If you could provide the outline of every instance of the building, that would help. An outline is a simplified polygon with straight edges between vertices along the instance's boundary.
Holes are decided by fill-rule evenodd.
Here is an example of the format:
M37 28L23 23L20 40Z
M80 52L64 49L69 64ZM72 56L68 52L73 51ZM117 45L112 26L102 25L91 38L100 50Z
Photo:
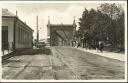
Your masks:
M72 39L73 41L74 34L76 30L76 26L75 19L73 23L74 24L61 24L63 23L59 24L51 24L49 19L47 27L48 39L47 38L48 42L49 40L50 46L70 46L72 43Z
M32 47L33 35L32 37L33 33L33 30L25 23L18 18L17 15L15 15L10 12L6 9L2 9L2 48L3 52L5 50L10 50L12 51L26 48L30 48Z

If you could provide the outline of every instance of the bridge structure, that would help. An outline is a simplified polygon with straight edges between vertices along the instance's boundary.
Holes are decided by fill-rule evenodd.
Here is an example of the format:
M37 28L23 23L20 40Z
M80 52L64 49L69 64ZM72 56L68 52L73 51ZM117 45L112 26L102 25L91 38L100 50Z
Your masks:
M51 24L49 19L48 21L47 28L47 33L49 37L48 39L50 44L50 46L70 46L72 43L75 31L76 31L76 25L75 20L74 18L73 24L61 24L63 23L59 24Z

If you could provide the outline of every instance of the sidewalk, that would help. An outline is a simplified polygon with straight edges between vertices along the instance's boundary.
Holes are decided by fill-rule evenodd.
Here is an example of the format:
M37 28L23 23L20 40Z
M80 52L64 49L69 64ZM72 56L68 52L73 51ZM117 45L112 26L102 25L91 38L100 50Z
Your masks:
M87 52L95 54L106 57L119 60L121 61L125 61L126 54L125 56L125 54L117 53L110 52L104 51L101 53L102 52L97 52L97 50L91 50L93 49L89 50L90 49L87 50L83 48L77 48L77 49Z
M11 53L12 51L9 50L8 52L8 50L4 50L4 55L2 50L1 53L2 51L2 56L6 55Z

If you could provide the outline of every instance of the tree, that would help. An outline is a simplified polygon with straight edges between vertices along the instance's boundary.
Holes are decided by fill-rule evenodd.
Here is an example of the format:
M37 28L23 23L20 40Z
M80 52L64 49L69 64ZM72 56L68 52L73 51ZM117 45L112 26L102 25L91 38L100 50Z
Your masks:
M112 3L114 4L104 3L106 4L101 4L101 6L97 9L100 11L104 14L106 14L111 18L109 26L110 24L111 28L110 26L109 31L107 31L109 34L109 38L110 36L109 41L115 46L116 46L120 43L118 42L123 42L121 41L120 41L120 37L123 37L124 39L123 35L124 31L122 30L124 30L124 26L123 25L124 25L124 21L123 21L124 19L120 17L120 16L124 17L122 16L124 11L123 10L122 6L119 4ZM121 27L120 24L122 24L122 25ZM120 21L121 21L123 22L119 22ZM122 35L119 34L121 33ZM119 32L120 30L121 32Z
M81 35L86 33L89 35L86 35L87 38L90 43L92 43L96 41L103 40L101 41L105 41L105 43L109 43L114 46L121 45L125 44L124 43L124 15L123 8L121 6L114 3L115 4L104 3L106 4L101 4L101 6L97 9L99 10L93 10L95 9L87 10L85 7L85 11L84 9L82 16L79 20L79 25L80 25L79 29L80 31L78 32L82 32ZM81 37L80 35L79 37Z
M110 16L110 18L114 19L118 18L118 17L122 12L122 6L118 4L112 3L114 4L106 3L105 4L101 4L101 6L97 9L99 10L104 14L108 14L106 15Z
M79 18L80 22L79 23L80 27L78 27L82 30L87 29L89 28L88 24L89 26L89 16L88 18L89 14L89 12L85 7L85 9L82 15L82 18Z
M124 11L115 22L116 24L115 23L116 27L116 29L117 35L116 33L117 39L117 41L118 45L123 46L124 46L124 30L125 32L124 28L124 24L125 26L124 21Z

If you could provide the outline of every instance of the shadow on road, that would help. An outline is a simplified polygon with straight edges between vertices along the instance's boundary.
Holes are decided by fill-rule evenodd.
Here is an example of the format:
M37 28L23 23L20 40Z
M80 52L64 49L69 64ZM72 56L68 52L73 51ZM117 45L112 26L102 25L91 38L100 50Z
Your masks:
M11 57L15 57L15 56L22 56L22 55L26 55L26 56L30 55L30 56L33 56L33 55L39 55L40 54L40 55L52 55L52 53L51 50L49 48L42 48L42 49L26 49L22 51L16 52L15 53L9 54L8 55L2 57L2 64L3 62L8 62L7 60L9 60L9 58L11 58ZM14 62L16 62L14 61ZM9 61L10 62L10 61Z
M52 55L52 53L50 49L48 48L43 48L41 49L27 49L20 52L17 52L10 55L8 55L4 57L2 57L2 65L4 65L11 62L12 63L18 63L21 61L19 60L14 60L16 59L12 60L14 59L10 60L9 58L17 56L23 56L21 55L29 56L27 55L31 56L35 55L33 56L39 55L39 54L43 56L44 55Z
M45 49L29 49L18 54L19 55L35 55L42 54L51 55L51 50L47 48L43 48Z

